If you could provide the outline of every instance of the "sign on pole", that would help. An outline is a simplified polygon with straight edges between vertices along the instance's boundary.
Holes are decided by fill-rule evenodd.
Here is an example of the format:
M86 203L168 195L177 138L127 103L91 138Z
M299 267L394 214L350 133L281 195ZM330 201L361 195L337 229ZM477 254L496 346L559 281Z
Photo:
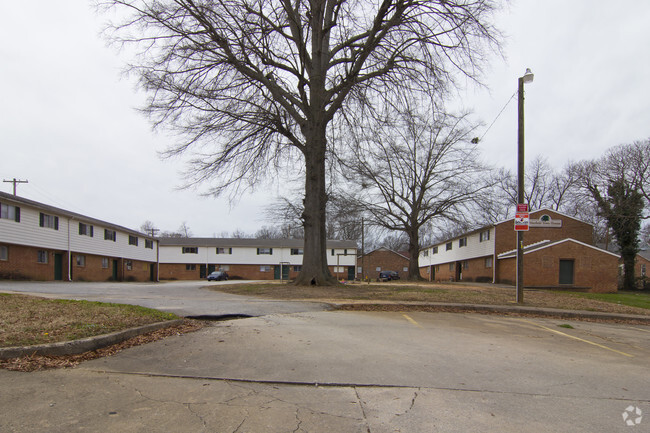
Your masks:
M529 211L528 204L517 204L516 209L516 213L528 213Z
M518 212L515 214L514 225L514 230L517 231L528 231L529 229L529 213L527 212Z

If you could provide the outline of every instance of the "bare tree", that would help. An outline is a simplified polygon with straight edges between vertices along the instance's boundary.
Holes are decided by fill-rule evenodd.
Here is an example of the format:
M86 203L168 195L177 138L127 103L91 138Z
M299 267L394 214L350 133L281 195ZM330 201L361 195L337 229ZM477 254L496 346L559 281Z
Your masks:
M188 183L215 182L208 192L218 194L230 187L238 188L254 184L265 176L270 168L293 158L295 149L304 161L305 181L303 221L305 237L303 267L296 284L328 284L336 282L327 269L325 211L328 198L326 191L326 163L328 152L336 152L334 143L327 141L328 128L350 113L368 112L376 102L389 99L396 89L438 88L442 91L459 73L473 80L480 71L485 46L494 45L496 32L489 22L494 7L492 0L385 0L377 2L365 0L97 0L102 4L121 8L131 13L123 23L113 26L113 38L119 43L138 44L140 51L131 70L139 75L141 86L151 94L146 110L156 126L166 125L180 131L185 140L168 151L168 155L194 154L188 174Z
M182 237L189 238L193 235L186 221L183 221L181 225L179 227L177 231L181 236Z
M369 128L369 134L357 137L352 147L353 156L346 158L347 175L362 190L358 196L359 205L365 210L374 224L387 230L404 232L408 239L409 263L409 279L420 279L419 268L420 234L421 228L436 219L463 220L463 207L477 199L477 195L488 187L484 180L487 169L479 162L477 149L470 141L472 128L467 126L466 116L455 116L435 111L434 106L418 100L397 112L389 109L383 118Z
M150 220L146 220L145 222L141 224L140 229L141 232L151 236L153 236L158 229L155 228L155 224L151 221Z

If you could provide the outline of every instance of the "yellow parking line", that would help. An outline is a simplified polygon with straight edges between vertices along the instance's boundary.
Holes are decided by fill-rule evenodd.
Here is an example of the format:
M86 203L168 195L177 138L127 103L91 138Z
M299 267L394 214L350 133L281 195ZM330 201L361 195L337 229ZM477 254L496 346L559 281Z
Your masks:
M418 327L423 328L421 325L409 316L406 314L402 314L406 319L407 320L412 324Z
M650 332L650 330L641 328L631 327L629 327L627 328L637 330L645 332Z
M597 343L577 337L567 334L563 332L552 329L524 319L517 319L519 320L533 325L551 332L592 345L620 354L624 356L630 357L634 357L634 355L629 354Z

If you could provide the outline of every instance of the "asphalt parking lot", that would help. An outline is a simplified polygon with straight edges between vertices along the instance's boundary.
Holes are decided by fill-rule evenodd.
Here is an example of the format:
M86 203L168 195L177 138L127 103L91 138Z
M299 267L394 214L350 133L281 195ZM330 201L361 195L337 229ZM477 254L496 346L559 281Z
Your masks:
M216 323L200 331L125 350L114 356L87 362L74 369L28 373L0 371L2 385L0 431L115 431L296 432L455 432L460 431L539 432L650 431L650 327L544 319L505 317L475 314L343 312L330 311L280 314Z

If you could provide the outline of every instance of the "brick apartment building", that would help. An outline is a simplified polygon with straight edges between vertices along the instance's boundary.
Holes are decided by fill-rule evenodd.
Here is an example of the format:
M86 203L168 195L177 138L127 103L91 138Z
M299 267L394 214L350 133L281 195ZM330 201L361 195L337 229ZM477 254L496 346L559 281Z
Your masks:
M294 279L301 270L302 264L304 241L300 239L253 239L231 238L160 238L160 279L203 279L211 272L217 270L227 271L230 278L255 279L261 280L274 279ZM353 279L356 265L356 243L351 241L328 240L327 245L328 266L331 274L339 279Z
M401 279L408 275L409 260L408 255L388 249L380 246L380 248L359 256L357 261L358 265L357 274L358 279L363 280L367 277L371 280L377 280L381 271L397 271Z
M82 281L126 280L131 281L153 281L157 279L157 264L158 244L157 240L131 229L20 197L0 192L0 278L16 279Z
M593 246L593 228L590 224L548 209L530 212L530 230L524 233L524 287L577 289L598 292L612 292L617 290L618 261L620 256ZM421 277L431 281L469 281L514 284L516 280L516 233L514 229L514 219L501 222L475 230L422 249L419 256Z

